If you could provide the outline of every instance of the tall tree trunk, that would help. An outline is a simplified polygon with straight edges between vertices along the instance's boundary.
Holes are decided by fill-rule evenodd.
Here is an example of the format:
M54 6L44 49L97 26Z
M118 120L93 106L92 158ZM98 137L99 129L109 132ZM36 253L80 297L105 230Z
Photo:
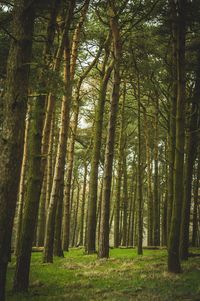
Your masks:
M123 93L124 95L122 103L121 114L119 115L120 121L120 126L119 124L120 129L119 136L118 148L117 165L116 185L115 190L115 195L114 214L114 247L116 248L119 246L120 242L120 211L121 193L121 189L122 175L123 171L122 169L123 163L123 159L124 135L124 107L125 97L125 93Z
M64 218L63 225L64 223L63 232L63 247L65 251L68 251L69 246L69 242L70 220L70 214L69 212L70 208L71 186L72 179L72 175L74 160L74 153L75 141L78 123L80 100L80 92L82 84L85 78L94 66L96 63L99 57L101 52L101 48L100 48L95 58L92 62L86 69L80 77L77 86L75 95L74 106L73 119L71 123L71 137L70 137L68 150L67 157L66 181L64 192Z
M169 0L170 7L171 25L172 47L172 59L171 70L172 90L170 100L169 123L169 144L168 149L169 147L168 158L169 163L168 180L168 202L167 207L168 205L167 214L167 232L169 237L171 222L173 204L174 192L174 177L172 176L174 172L175 151L176 139L176 116L177 94L177 84L178 86L177 77L177 49L176 42L177 32L176 9L176 5L174 1Z
M44 171L41 167L42 159L41 153L42 143L42 134L44 114L45 109L46 99L43 95L41 95L35 99L32 110L32 119L30 125L29 159L27 187L26 197L23 220L22 231L20 239L19 250L17 260L13 287L15 291L24 291L28 290L29 280L30 263L31 257L32 245L35 237L36 231L36 227L39 205L40 196L41 192L42 182ZM46 80L45 82L42 72L40 75L40 83L42 87L46 87ZM55 24L55 20L52 21L52 14L55 19L57 14L54 14L54 4L52 8L50 20L49 22ZM44 53L44 63L47 55L48 56L51 49L46 46L45 50L49 53ZM55 27L50 28L54 33ZM51 31L47 32L51 35ZM44 186L45 184L45 178L44 180Z
M154 244L155 246L159 246L160 244L160 209L159 211L160 206L159 191L159 187L158 168L158 159L159 161L158 155L159 157L158 148L158 142L159 144L158 137L158 121L159 115L158 117L159 111L159 106L158 97L156 97L156 103L155 122L155 136L154 155Z
M142 255L143 253L143 247L142 249L143 241L143 225L142 206L142 164L141 155L142 157L141 151L142 153L141 144L141 108L140 89L140 83L139 72L138 74L138 89L137 93L138 109L138 140L137 161L138 159L137 166L137 204L138 208L137 213L138 213L137 217L138 227L137 231L138 235L137 240L137 251L138 255Z
M41 143L43 120L44 105L43 100L44 102L43 96L42 98L38 97L33 105L32 110L32 119L30 122L29 154L29 163L27 177L27 188L25 204L22 226L22 230L20 240L15 273L14 280L14 291L24 291L28 289L29 281L29 273L31 256L32 246L33 241L35 233L35 229L37 218L41 188Z
M73 17L73 13L75 5L75 0L69 2L69 6L67 14L67 27L65 39L64 60L65 62L64 69L65 94L63 97L61 109L61 122L60 126L58 147L56 157L55 169L54 174L51 193L49 206L48 209L46 226L43 259L44 262L53 262L53 246L55 226L55 218L57 203L61 186L63 182L65 161L66 147L68 132L72 93L72 86L70 74L70 47L69 32L71 25Z
M108 42L110 42L110 38L109 36L105 44L105 53L103 67L103 77L101 80L99 96L98 101L96 108L95 115L95 120L93 142L93 147L91 163L91 168L89 182L88 210L87 227L87 241L86 250L88 254L92 254L92 253L96 252L96 215L98 183L98 169L100 157L101 144L102 136L103 123L105 102L106 100L106 95L108 82L113 68L113 61L110 65L105 71L105 68L109 57L109 53Z
M109 257L109 226L110 204L110 199L112 176L112 171L114 152L115 133L116 123L118 108L119 99L120 79L120 68L121 50L120 35L118 21L118 17L115 11L114 3L111 1L108 12L110 15L110 26L113 38L114 56L114 65L113 84L113 88L111 101L110 108L110 112L108 128L105 156L104 170L103 183L103 190L101 212L101 223L100 230L99 247L98 254L99 258L105 258Z
M152 246L153 244L153 202L152 183L152 177L151 160L151 156L150 152L151 152L150 142L149 140L150 134L147 121L146 111L145 107L143 107L144 119L145 140L146 146L146 151L147 171L147 188L148 206L147 204L148 210L147 230L147 236L148 246Z
M1 180L0 185L0 263L0 300L5 300L5 289L7 266L10 255L10 247L13 222L17 198L17 194L19 185L21 161L22 161L25 120L27 105L27 101L30 65L32 45L32 40L34 21L34 9L33 2L27 7L27 1L21 0L15 0L13 15L12 33L15 39L11 39L10 49L8 59L7 68L6 91L5 90L3 113L4 119L2 125L0 144L0 176Z
M67 164L66 175L66 182L64 194L64 218L63 225L64 223L63 238L63 249L68 252L69 244L70 218L70 214L69 212L70 208L71 188L72 175L74 159L74 149L76 133L78 121L79 111L79 103L80 91L81 87L84 77L81 76L78 83L76 92L76 96L74 104L75 109L74 110L74 118L72 122L72 127L71 138L70 138ZM71 57L70 72L71 81L75 80L74 79L76 65L80 40L80 36L87 12L89 5L90 0L85 0L84 6L81 11L81 15L73 36L72 43Z
M127 171L126 154L124 149L123 162L123 224L122 241L122 246L126 246L127 244L127 225L128 211L127 213L128 205L128 190L127 175Z
M178 79L177 98L176 121L176 143L174 171L174 198L170 232L168 250L168 268L169 272L177 273L181 272L181 269L179 253L180 236L181 216L180 212L182 208L183 190L183 166L184 162L185 128L185 50L186 20L186 10L187 5L186 0L179 0L177 3L178 16L177 19L178 23L177 44L177 75Z
M133 158L132 168L132 172L130 188L130 205L129 222L129 226L128 245L132 247L133 247L133 239L134 225L135 207L135 202L136 190L134 185L135 183L134 178L135 180L135 161Z
M186 145L187 143L187 149L185 167L184 194L182 212L181 230L180 245L180 258L183 260L187 260L189 254L188 250L189 246L189 234L190 214L191 204L192 184L193 168L197 153L198 142L199 134L198 136L199 124L199 119L200 111L199 107L200 103L200 55L199 53L198 68L196 75L196 83L194 93L193 101L190 114L191 114L190 120L189 131L187 138Z

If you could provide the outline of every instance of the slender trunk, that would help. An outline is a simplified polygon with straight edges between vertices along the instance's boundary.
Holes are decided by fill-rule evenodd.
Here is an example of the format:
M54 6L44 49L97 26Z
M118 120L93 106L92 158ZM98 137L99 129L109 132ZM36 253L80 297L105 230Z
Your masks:
M58 146L57 150L55 168L50 199L47 215L45 238L43 257L43 262L53 262L53 247L54 241L55 223L56 209L60 190L63 182L65 162L65 158L67 139L68 135L69 121L72 93L72 85L70 75L70 47L69 32L71 25L73 17L73 13L75 5L75 0L68 2L69 6L68 8L66 26L65 35L64 62L64 75L65 89L65 93L62 100L61 111L61 122L60 126Z
M74 222L72 241L72 247L76 246L75 245L75 241L77 229L78 219L78 211L79 207L80 193L80 185L77 180L77 193L76 202L74 208L75 206L74 211L73 222Z
M189 233L190 217L191 205L192 183L193 169L197 153L198 144L199 116L200 111L199 109L200 101L199 97L200 93L200 55L199 53L198 69L196 73L196 83L194 93L193 101L190 114L191 114L190 120L189 131L187 138L187 149L185 167L184 195L183 201L182 214L181 228L180 245L180 258L183 260L187 260L189 255Z
M11 39L11 42L7 66L7 72L6 89L4 98L3 113L4 119L2 124L2 128L0 140L0 176L1 180L0 187L0 265L0 300L5 300L5 289L7 266L10 256L10 248L13 222L19 185L21 162L22 163L25 120L27 105L27 101L29 78L29 73L31 57L33 28L34 24L34 7L32 2L27 8L27 1L21 0L15 0L13 15L12 33L15 39Z
M36 245L39 247L44 245L44 240L45 222L45 217L46 219L45 212L45 207L46 195L47 179L46 170L43 179L42 187L41 191L39 205L39 209L37 223L36 243Z
M147 204L148 210L147 230L147 236L148 246L152 246L153 244L153 202L152 183L152 179L151 160L151 156L150 152L151 152L150 142L149 140L150 134L148 126L146 112L145 108L143 108L144 116L144 125L145 135L146 151L147 171L147 188L148 206Z
M155 125L155 136L154 155L154 234L154 246L159 246L160 244L160 214L159 209L160 205L159 194L158 188L159 189L158 166L158 154L158 141L158 121L159 115L158 117L159 110L159 106L158 97L156 100Z
M186 0L179 0L177 10L178 8L178 15L177 19L178 23L177 44L177 74L178 78L177 99L176 122L176 144L174 170L174 198L170 232L169 238L168 253L168 268L169 272L180 273L181 269L179 253L180 235L181 218L181 214L183 194L183 166L184 162L185 128L185 50L186 20Z
M74 149L76 133L78 121L79 111L79 101L80 91L83 80L87 74L83 77L81 76L78 83L76 92L76 96L74 104L75 109L74 110L74 118L72 123L72 127L71 138L69 144L68 158L67 162L66 178L66 182L64 194L64 218L63 225L64 223L63 238L63 247L65 251L68 251L69 245L70 220L70 215L69 210L70 206L71 188L72 175L74 159ZM75 80L74 79L75 71L77 59L80 40L80 36L87 12L89 5L90 0L85 0L85 2L81 12L81 16L75 30L72 41L71 60L70 69L70 73L71 81Z
M85 78L91 70L96 63L100 55L101 51L101 49L100 49L92 63L86 69L81 76L78 82L76 90L76 94L74 104L74 113L72 122L71 127L71 135L69 143L68 151L67 156L67 164L65 185L64 196L64 218L63 225L64 223L63 236L63 247L65 251L68 251L69 245L69 237L70 225L69 218L70 214L69 212L70 208L71 186L72 178L72 174L74 162L74 151L76 135L78 123L80 100L80 92L82 84Z
M52 183L54 170L55 165L54 162L54 156L55 158L54 149L54 145L57 145L57 140L56 138L54 143L55 125L55 115L54 115L51 122L51 127L50 132L49 143L48 156L46 170L47 168L47 182L46 191L45 210L47 211L49 204L51 192ZM46 224L44 220L44 230ZM44 232L45 234L45 231Z
M135 233L137 232L135 232L136 216L136 208L137 192L137 180L136 178L135 187L133 201L132 216L131 220L130 237L130 246L134 246L136 241L134 238L135 238Z
M123 154L123 137L124 125L123 127L124 121L123 122L124 116L124 101L122 104L121 116L120 117L120 127L119 140L118 147L117 166L116 185L115 191L114 218L114 247L116 248L119 246L120 242L120 211L121 191L122 174Z
M88 167L86 162L84 165L84 177L83 186L82 199L81 210L81 214L80 231L80 239L79 243L81 247L83 244L84 227L85 215L85 209L86 193L87 179Z
M62 247L62 240L61 236L62 228L62 221L63 203L63 185L61 185L60 193L59 194L59 198L57 204L55 222L55 233L54 242L54 246L53 253L54 251L54 256L63 257L64 257L64 255Z
M138 91L137 95L138 107L138 149L137 153L138 157L137 168L137 197L138 213L137 217L138 227L137 231L138 235L137 240L137 251L138 255L142 255L143 254L143 250L142 246L143 242L143 226L142 207L142 171L141 148L141 111L140 88L140 84L139 73L138 75Z
M115 133L116 123L118 108L119 99L120 79L120 64L121 54L120 35L119 31L118 18L114 11L113 3L111 3L112 7L109 7L110 19L110 26L112 33L113 38L114 56L114 67L113 84L113 88L110 107L110 112L107 138L105 156L104 170L103 183L103 190L101 212L101 219L100 234L99 243L98 258L109 258L109 226L110 204L110 197L112 177L112 170L114 154Z
M197 172L195 181L194 186L194 200L193 217L192 234L192 245L193 247L197 246L198 227L198 194L199 190L200 172L200 148L199 146L198 155Z
M103 70L102 70L104 74L100 85L100 89L98 101L95 114L95 121L93 143L93 147L91 163L91 167L89 183L88 211L87 228L87 241L86 250L88 254L93 254L96 250L96 212L97 202L98 180L98 169L100 157L101 144L102 136L103 125L104 111L106 96L107 87L111 72L112 72L113 64L111 64L105 72L105 67L108 60L109 55L109 51L107 43L111 40L109 38L107 42L106 40L105 51L106 51L104 59Z
M15 255L17 256L19 249L20 236L22 227L22 222L24 205L25 183L27 166L28 148L28 136L30 124L30 104L28 107L26 119L25 133L24 138L24 142L23 157L21 171L20 177L19 194L18 206L17 215L17 226L15 240Z
M127 166L126 159L126 155L124 152L123 163L123 176L124 174L123 183L123 226L122 241L122 245L125 246L127 245L127 222L128 214L127 210L128 206L128 189L127 184L128 186L127 179Z
M25 205L23 217L22 230L20 239L19 248L14 279L14 291L25 291L28 289L29 281L29 275L32 245L34 239L35 229L37 218L41 188L41 146L42 128L43 124L44 100L42 96L42 98L38 97L33 105L32 112L32 119L30 123L29 156L29 163L27 177L27 188Z
M168 205L167 212L167 227L168 237L169 237L171 222L173 204L174 192L174 177L172 176L174 172L175 153L176 139L176 116L177 94L177 84L178 86L177 79L177 51L176 40L177 32L176 11L175 2L170 0L169 1L171 9L171 25L172 47L172 68L171 72L172 82L172 94L170 98L170 102L169 123L169 146L168 159L169 163L168 180L168 202L167 207Z

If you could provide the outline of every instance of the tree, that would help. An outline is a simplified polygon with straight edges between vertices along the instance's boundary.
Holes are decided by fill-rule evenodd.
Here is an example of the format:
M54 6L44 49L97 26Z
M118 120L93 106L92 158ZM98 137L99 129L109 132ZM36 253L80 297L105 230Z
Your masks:
M102 197L100 229L99 245L98 256L100 258L109 257L109 225L110 203L110 196L112 176L112 169L114 153L115 131L116 125L116 121L118 109L119 98L120 78L120 69L121 49L121 45L119 28L118 19L116 8L113 1L109 3L108 11L109 21L113 39L114 57L113 87L111 99L109 120L107 137L105 155L104 171L103 182L103 190Z
M176 147L175 152L174 175L174 195L172 215L170 233L169 237L168 252L168 268L169 272L180 273L181 269L179 253L180 235L181 217L180 213L182 208L183 188L183 166L184 162L185 126L185 46L186 24L186 17L187 3L185 0L181 0L177 2L176 8L178 13L177 20L177 34L176 38L177 46L177 80L176 121Z
M1 150L0 159L0 168L1 172L0 176L1 180L0 185L0 267L0 299L3 301L5 298L5 287L7 266L10 255L11 236L19 183L20 175L20 170L23 152L23 144L28 91L29 79L29 73L31 58L32 42L35 14L35 10L33 1L27 7L27 1L19 0L15 2L13 14L12 33L13 37L11 41L9 55L7 65L6 92L5 90L4 101L5 104L3 108L4 116L2 127L0 145ZM22 18L23 14L27 17Z

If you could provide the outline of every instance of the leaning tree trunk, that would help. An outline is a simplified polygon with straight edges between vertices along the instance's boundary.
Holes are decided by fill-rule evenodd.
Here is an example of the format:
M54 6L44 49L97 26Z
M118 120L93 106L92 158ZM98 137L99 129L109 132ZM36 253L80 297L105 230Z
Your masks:
M28 147L28 136L30 124L30 114L31 110L30 109L30 104L28 107L26 118L25 134L24 138L24 142L23 157L21 171L20 177L20 181L18 197L19 198L18 202L17 219L17 223L15 239L15 254L17 257L17 255L19 248L20 237L22 226L22 222L24 205L25 187L25 183L27 167Z
M27 5L27 1L21 0L16 0L15 2L13 14L13 32L12 34L15 39L11 39L11 43L10 48L7 66L7 72L6 89L4 99L4 105L3 109L4 115L0 140L0 176L1 180L0 185L0 268L0 300L5 300L5 287L7 267L8 261L10 257L10 248L13 223L20 177L20 170L23 152L23 143L27 102L30 63L31 59L32 41L34 22L34 9L33 2L29 5Z
M175 273L180 273L181 269L179 253L180 236L181 216L183 193L183 169L184 161L185 131L185 46L186 24L186 12L187 0L179 0L177 10L178 8L178 15L177 19L178 23L177 44L177 74L178 78L177 99L176 122L176 148L175 152L174 177L174 197L170 231L168 249L168 271Z
M110 26L112 33L113 38L114 56L114 63L113 86L112 97L111 99L109 121L105 155L103 186L103 190L101 210L101 223L100 228L99 247L98 254L99 258L109 258L109 226L110 204L110 199L112 176L112 171L114 152L115 133L116 123L118 108L119 99L120 81L120 68L121 50L120 35L118 21L118 16L114 13L115 10L113 2L109 8L110 18Z

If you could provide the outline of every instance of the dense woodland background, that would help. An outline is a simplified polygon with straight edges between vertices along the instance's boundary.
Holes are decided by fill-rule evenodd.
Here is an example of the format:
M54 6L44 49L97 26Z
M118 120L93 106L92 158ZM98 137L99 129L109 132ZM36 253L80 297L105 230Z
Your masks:
M13 251L16 257L16 264L13 289L18 292L28 290L32 246L43 252L42 261L52 263L55 255L62 257L69 248L83 246L87 254L97 253L98 258L109 258L109 247L136 247L139 255L143 254L143 247L168 247L168 272L181 273L181 261L189 258L189 246L200 247L200 204L199 200L200 166L199 130L200 120L200 1L196 0L141 0L129 1L66 0L36 1L15 0L11 1L0 1L0 214L0 300L4 301L7 266Z

